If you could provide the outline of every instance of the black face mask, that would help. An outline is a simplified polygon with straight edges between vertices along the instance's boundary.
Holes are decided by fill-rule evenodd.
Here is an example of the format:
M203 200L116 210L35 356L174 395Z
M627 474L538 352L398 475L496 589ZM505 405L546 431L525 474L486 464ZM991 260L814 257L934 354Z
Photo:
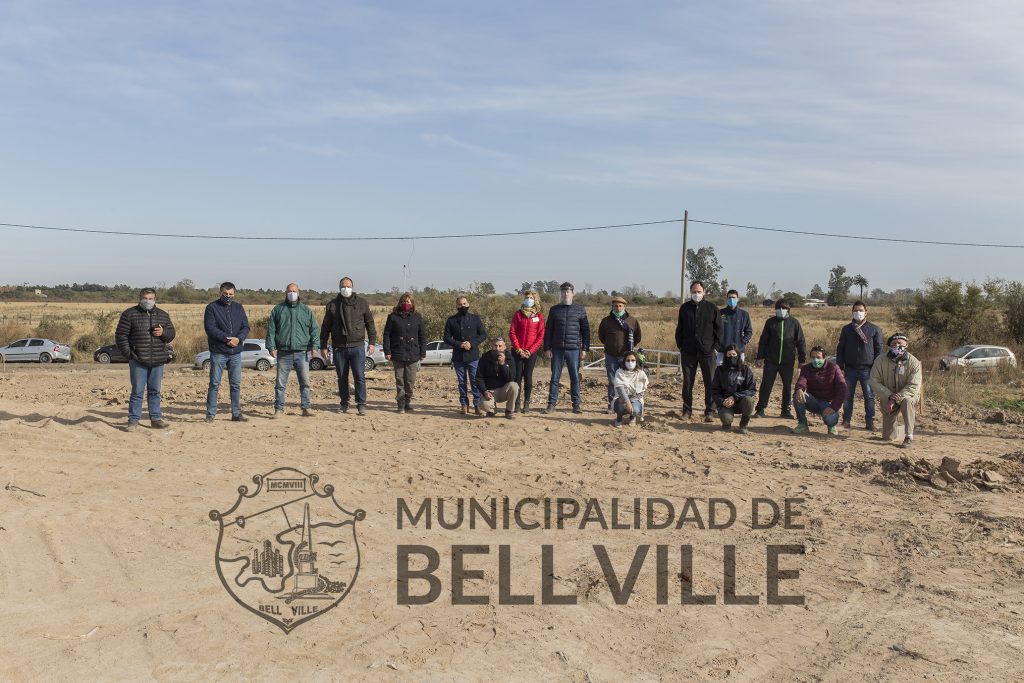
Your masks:
M457 309L460 314L467 314L469 310L469 306L461 306Z
M733 368L738 368L740 363L740 359L737 355L736 357L727 357L726 360L728 367Z

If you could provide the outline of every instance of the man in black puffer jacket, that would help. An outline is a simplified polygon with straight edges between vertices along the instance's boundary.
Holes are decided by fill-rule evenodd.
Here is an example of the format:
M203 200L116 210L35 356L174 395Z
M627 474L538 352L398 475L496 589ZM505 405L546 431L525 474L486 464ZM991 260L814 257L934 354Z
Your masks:
M170 343L174 339L175 331L169 315L165 310L156 307L155 291L150 288L141 289L139 304L123 311L115 330L115 341L120 353L129 360L130 377L132 386L129 407L127 431L135 430L141 418L143 392L146 392L149 417L154 428L163 428L168 425L162 418L160 403L162 381L164 365L172 359Z
M585 307L573 303L574 287L571 282L564 282L560 289L560 303L550 309L545 327L544 348L545 357L551 360L551 377L547 413L553 412L559 396L561 374L564 366L568 366L570 376L571 398L574 413L581 413L580 362L585 359L590 347L590 327Z

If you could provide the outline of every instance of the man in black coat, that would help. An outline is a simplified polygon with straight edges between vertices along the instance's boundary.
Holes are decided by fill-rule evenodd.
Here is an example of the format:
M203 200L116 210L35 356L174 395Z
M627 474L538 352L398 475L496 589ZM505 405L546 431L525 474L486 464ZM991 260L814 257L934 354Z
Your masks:
M705 396L704 422L713 422L715 403L711 389L716 362L716 354L721 345L721 328L720 311L716 305L705 299L705 289L702 282L694 281L690 288L690 300L680 306L675 336L676 345L679 350L683 379L682 397L684 418L691 418L693 411L693 391L697 368L700 368Z
M154 428L164 428L168 426L161 413L161 387L164 365L172 359L171 343L175 336L175 330L168 312L156 307L155 289L141 289L139 303L123 312L115 329L115 342L120 353L129 360L131 387L128 423L125 431L134 431L141 419L143 392L146 394L149 417Z
M375 353L376 335L375 323L368 302L354 293L354 284L351 278L345 277L339 281L339 295L327 304L324 319L321 326L321 354L326 361L329 342L333 349L333 360L337 376L341 412L347 412L350 401L350 392L348 378L350 371L353 378L358 415L365 415L366 395L365 364L366 355ZM364 342L368 343L364 350Z
M206 306L204 314L204 329L207 335L210 358L209 383L207 395L207 405L206 422L213 422L217 411L219 388L226 368L228 375L232 421L241 422L249 421L241 412L240 388L242 373L241 360L244 343L250 331L250 325L244 308L241 304L234 301L236 291L233 282L223 282L220 287L220 298Z
M485 328L480 317L469 312L468 298L460 295L456 301L457 313L446 320L443 337L444 342L453 348L452 364L457 376L460 399L460 410L462 414L469 414L468 394L471 389L473 395L475 414L481 417L484 413L482 407L482 396L476 382L477 371L480 355L479 346L487 337Z
M505 341L499 338L492 341L492 350L481 356L476 377L477 385L483 396L483 405L488 417L493 417L496 413L498 402L505 401L505 418L514 420L514 409L519 390L516 378L516 355L508 353Z
M852 307L852 321L842 328L837 346L836 361L841 370L843 370L847 388L847 394L843 409L843 427L850 429L857 383L861 384L865 405L866 430L874 430L875 406L874 393L870 384L870 373L875 360L882 354L884 346L881 329L867 319L867 308L863 301L856 301Z

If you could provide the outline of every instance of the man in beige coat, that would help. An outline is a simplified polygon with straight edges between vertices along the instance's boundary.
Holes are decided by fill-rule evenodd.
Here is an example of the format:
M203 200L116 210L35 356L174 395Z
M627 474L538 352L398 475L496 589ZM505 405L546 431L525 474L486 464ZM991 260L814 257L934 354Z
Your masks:
M922 367L920 361L908 352L908 340L905 334L897 333L888 338L888 352L877 357L872 367L870 375L870 385L881 403L882 423L882 438L891 442L895 434L897 416L902 416L905 429L905 436L902 444L902 448L910 448L913 443L913 436L916 407L920 400L922 384Z

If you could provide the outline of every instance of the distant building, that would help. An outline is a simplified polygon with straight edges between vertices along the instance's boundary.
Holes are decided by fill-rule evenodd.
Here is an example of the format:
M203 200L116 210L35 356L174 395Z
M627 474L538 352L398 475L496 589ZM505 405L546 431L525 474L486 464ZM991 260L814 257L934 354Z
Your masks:
M804 307L826 307L827 305L826 301L821 299L812 298L808 298L804 300Z

